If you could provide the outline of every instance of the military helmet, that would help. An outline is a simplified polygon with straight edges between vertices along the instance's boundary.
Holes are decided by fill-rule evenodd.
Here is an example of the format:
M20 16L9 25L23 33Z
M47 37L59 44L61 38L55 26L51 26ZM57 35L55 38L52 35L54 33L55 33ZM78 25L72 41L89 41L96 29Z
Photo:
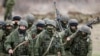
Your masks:
M51 19L48 18L44 18L46 19L42 19L44 20L45 24Z
M16 20L20 21L21 19L21 17L19 16L14 16L13 19L13 21Z
M36 24L37 27L44 27L45 26L45 22L42 20L38 20Z
M21 20L19 23L19 25L22 25L28 27L28 24L26 20Z
M35 18L34 15L30 14L26 15L26 18L27 22L34 22Z
M55 27L56 27L56 22L53 20L49 20L46 25L51 25Z
M13 24L11 20L7 20L6 23L6 27L8 25L13 26Z
M62 16L60 19L60 21L64 21L68 22L69 18L66 16Z
M85 25L81 26L78 30L86 33L91 34L91 32L89 27Z
M69 27L71 25L77 26L78 24L78 20L74 19L70 19L68 22Z

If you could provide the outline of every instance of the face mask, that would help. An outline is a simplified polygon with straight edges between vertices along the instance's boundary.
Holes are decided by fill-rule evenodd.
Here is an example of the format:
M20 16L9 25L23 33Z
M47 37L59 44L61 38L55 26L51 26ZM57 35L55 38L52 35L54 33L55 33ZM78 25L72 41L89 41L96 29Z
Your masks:
M25 34L26 32L26 30L23 30L19 29L19 33L21 34Z
M82 33L82 36L85 37L89 34L86 33Z
M38 30L37 28L37 33L38 35L41 31L42 33L42 30Z
M68 23L65 21L61 21L62 24L65 25Z
M46 28L48 32L52 32L52 34L55 29L53 26L47 26L47 28Z
M53 29L51 28L47 28L47 31L52 32Z
M6 29L7 32L11 32L13 30L11 29Z
M18 25L17 21L14 25L14 26L16 29Z
M77 26L70 26L70 28L73 33L76 32L77 28Z
M32 25L32 24L31 22L29 25L28 23L29 29Z

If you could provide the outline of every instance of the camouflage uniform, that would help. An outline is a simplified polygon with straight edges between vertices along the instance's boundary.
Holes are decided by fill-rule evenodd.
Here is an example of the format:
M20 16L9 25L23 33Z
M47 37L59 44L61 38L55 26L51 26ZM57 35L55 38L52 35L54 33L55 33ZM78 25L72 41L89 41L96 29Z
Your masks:
M57 19L61 22L58 23L60 23L63 30L67 29L68 22L69 18L64 16L63 16L59 19ZM57 30L60 31L58 24L57 26Z
M33 39L34 37L35 39L35 36L42 32L43 29L44 29L45 25L45 24L43 20L39 21L38 21L36 25L36 28L33 29L29 32ZM42 28L42 29L38 29L38 27Z
M68 28L66 30L59 33L61 35L63 43L65 43L67 38L67 37L71 35L77 31L77 29L75 31L72 31L70 27L72 26L76 26L76 28L77 28L78 22L76 19L70 19L68 22ZM70 51L70 45L71 41L68 41L67 44L64 45L65 51L66 51L66 55L69 56L71 55L69 49Z
M3 51L3 47L4 49L3 44L2 38L4 33L3 27L4 23L3 21L2 21L0 21L0 54L1 56L5 56L4 52Z
M5 13L4 20L10 19L11 21L12 17L12 13L13 7L15 3L15 1L13 0L7 0L6 3L7 3L5 7L6 7L6 12Z
M70 50L72 55L73 56L92 56L92 41L90 37L90 32L91 34L90 28L87 26L81 26L83 27L79 28L77 32L70 36L70 37L72 41ZM86 33L86 35L84 35L83 37L82 32Z
M33 24L35 20L35 16L31 14L28 14L28 16L27 14L25 18L28 23L28 30L26 31L30 31Z
M5 22L7 23L4 25L5 30L4 28L4 32L5 31L4 37L8 36L13 30L13 26L12 21L9 20ZM11 27L11 29L7 29L7 27Z
M2 37L3 47L3 51L6 55L7 53L5 49L4 44L5 41L7 36L10 35L10 34L13 30L13 26L11 21L7 20L9 21L6 21L6 24L2 27L4 27L4 33ZM7 29L7 27L11 27L11 29Z
M22 33L20 32L19 28L17 29L8 36L6 41L5 42L5 46L7 51L11 50L9 49L14 49L16 46L25 41L29 41L31 39L30 35L26 32ZM13 54L13 56L31 56L30 42L27 42L17 48ZM23 20L21 20L19 24L20 26L18 27L23 26L25 26L27 29L28 25L27 22Z
M35 51L35 55L34 56L57 56L59 51L60 53L62 51L60 46L61 44L60 40L60 36L57 34L59 33L54 30L55 29L55 24L56 25L54 21L50 20L49 20L46 25L46 30L42 31L39 35L36 36L37 40L36 38L36 44L34 49ZM50 28L47 27L50 26L54 27L54 28L51 29L55 31L53 32L52 33ZM49 47L49 49L47 48ZM47 50L48 49L48 52ZM46 55L44 55L44 54L45 54Z

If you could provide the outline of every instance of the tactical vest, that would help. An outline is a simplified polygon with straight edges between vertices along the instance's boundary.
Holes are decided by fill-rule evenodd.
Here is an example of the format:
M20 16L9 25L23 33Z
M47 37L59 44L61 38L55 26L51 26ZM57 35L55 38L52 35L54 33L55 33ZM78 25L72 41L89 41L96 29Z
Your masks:
M88 43L90 42L86 41L90 39L89 38L85 39L80 38L82 37L77 37L75 38L74 38L72 43L71 48L70 50L73 55L80 56L87 56L88 50L88 46L89 44Z
M52 38L54 37L53 41L47 54L50 55L48 54L52 55L50 54L56 54L57 52L58 47L59 49L59 43L58 45L59 39L58 38L60 37L56 36L50 36L49 34L45 34L43 37L42 43L41 48L42 46L42 54L46 51L49 45Z
M17 56L18 56L27 55L25 56L29 55L29 52L28 45L22 45L16 49L15 54ZM19 34L18 33L18 37L16 39L16 41L15 41L13 46L14 48L21 43L27 40L28 40L28 35L26 34L27 35Z
M65 42L68 36L72 35L74 33L72 32L71 31L69 28L66 30L65 31L63 42ZM68 41L67 44L64 45L65 50L68 51L69 51L70 47L70 45L71 41Z

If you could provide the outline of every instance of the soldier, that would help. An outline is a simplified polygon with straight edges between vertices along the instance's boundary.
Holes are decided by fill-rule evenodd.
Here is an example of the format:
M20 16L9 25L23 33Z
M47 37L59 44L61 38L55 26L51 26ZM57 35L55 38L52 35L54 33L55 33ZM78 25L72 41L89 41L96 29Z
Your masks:
M64 30L67 29L68 22L69 18L64 16L63 16L58 20L60 21L59 24L61 24L61 28ZM59 31L60 30L58 25L57 30Z
M66 42L66 38L71 35L77 31L78 21L75 19L70 19L68 22L68 28L66 30L59 33L61 35L63 43L65 43ZM64 44L64 47L66 52L66 56L70 56L70 50L69 52L70 48L70 44L69 46L70 42L71 41L67 42L67 44Z
M13 56L31 56L30 52L31 53L29 48L30 45L29 46L30 42L28 42L30 40L31 37L29 35L26 31L28 27L28 23L26 21L22 20L19 22L19 27L7 37L7 40L5 41L5 44L4 44L8 53L11 55L13 55ZM25 42L25 41L27 41ZM23 42L24 42L24 43ZM23 44L22 43L23 43Z
M4 27L2 27L6 24L5 23L4 21L0 21L0 40L2 40L2 37L4 33Z
M13 0L6 0L5 2L7 3L4 5L6 8L4 19L6 22L7 19L10 20L12 19L12 13L13 7L15 3L15 1Z
M21 17L19 16L14 16L12 21L14 29L16 29L18 26L19 22L21 19Z
M11 20L7 20L9 21L6 21L5 27L4 25L5 31L4 29L5 33L4 35L5 37L8 36L13 30L13 25Z
M33 56L58 56L62 55L61 52L61 50L60 43L61 45L60 41L60 37L59 39L60 35L59 37L57 30L56 32L56 25L55 21L51 20L49 20L46 25L46 29L40 33L40 34L36 36L37 40L36 38L36 44L34 49L35 51L35 55Z
M29 13L26 17L26 21L28 22L28 26L29 32L31 28L35 20L35 19L34 15L30 14Z
M5 54L3 52L3 46L2 37L4 33L3 29L3 25L4 25L6 24L2 21L0 21L0 54L1 56L5 56Z
M7 23L3 26L4 28L4 33L2 37L3 48L3 52L4 52L6 56L7 54L7 53L5 49L4 44L5 41L7 36L10 35L10 34L13 30L13 26L11 21L10 22L9 20L5 22Z
M45 24L43 20L39 20L36 24L36 28L33 28L30 32L30 33L33 39L34 37L35 39L35 36L42 32L43 28L44 30Z
M71 51L72 56L92 56L92 42L90 36L91 32L89 27L85 25L81 27L80 27L77 32L72 35L66 39L69 41L72 40L71 45L70 51Z

